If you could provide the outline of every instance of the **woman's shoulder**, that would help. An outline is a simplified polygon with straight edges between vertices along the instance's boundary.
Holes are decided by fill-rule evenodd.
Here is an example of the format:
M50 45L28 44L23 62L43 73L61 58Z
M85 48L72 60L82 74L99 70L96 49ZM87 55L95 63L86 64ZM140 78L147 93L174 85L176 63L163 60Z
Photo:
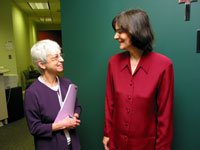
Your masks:
M25 91L26 94L31 94L31 95L35 93L37 93L37 91L41 91L42 83L40 83L40 82L37 78Z
M156 52L150 52L149 55L149 57L153 58L151 59L155 61L155 63L163 64L168 65L170 65L171 64L172 66L172 62L171 59L164 55Z
M164 71L170 69L168 68L173 68L173 65L171 59L166 56L162 54L155 52L151 52L147 55L147 59L142 59L146 61L143 63L147 65L145 66L150 66L148 67L152 69L148 69L152 71L155 73L155 72L160 73Z
M70 84L72 83L70 79L63 77L59 77L61 76L58 77L61 83Z
M37 79L25 90L28 91L29 91L33 89L38 89L36 88L40 87L40 83L38 79Z
M117 54L116 54L112 56L111 56L109 61L111 62L115 61L113 62L124 60L128 58L129 58L129 53L127 52L122 52Z

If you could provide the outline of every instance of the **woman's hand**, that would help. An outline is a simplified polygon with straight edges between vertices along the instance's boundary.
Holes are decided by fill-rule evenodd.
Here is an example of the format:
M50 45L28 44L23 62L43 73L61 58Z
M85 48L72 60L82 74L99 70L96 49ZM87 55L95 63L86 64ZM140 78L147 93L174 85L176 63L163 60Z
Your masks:
M67 116L62 122L63 124L63 128L66 129L73 129L77 127L78 126L80 126L80 120L79 120L75 117L71 117Z
M67 116L65 119L57 123L53 123L52 126L52 131L54 131L64 129L73 129L77 127L78 126L80 126L80 120L75 117L71 117Z
M74 113L74 117L77 119L79 119L79 114L78 113Z
M103 139L103 141L102 141L104 145L105 150L109 150L109 145L108 147L109 143L109 137L104 136Z

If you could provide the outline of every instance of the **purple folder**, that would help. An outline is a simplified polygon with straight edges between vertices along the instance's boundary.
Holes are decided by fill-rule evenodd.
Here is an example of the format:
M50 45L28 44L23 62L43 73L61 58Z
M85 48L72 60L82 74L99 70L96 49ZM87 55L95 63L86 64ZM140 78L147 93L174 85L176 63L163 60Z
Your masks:
M77 89L78 87L74 84L70 84L65 98L64 101L64 103L60 109L54 122L58 122L62 120L68 116L69 115L73 116L74 112L75 105L76 99Z

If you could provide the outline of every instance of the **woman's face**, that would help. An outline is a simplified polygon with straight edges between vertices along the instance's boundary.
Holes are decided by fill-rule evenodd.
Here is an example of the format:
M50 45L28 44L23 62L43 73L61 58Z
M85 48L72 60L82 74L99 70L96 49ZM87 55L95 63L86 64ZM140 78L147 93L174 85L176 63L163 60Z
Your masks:
M45 67L44 71L52 72L50 73L56 74L63 71L63 64L64 60L62 56L61 52L59 52L52 54L48 54L47 57L47 63L45 65L46 69Z
M131 40L131 35L121 30L117 24L116 23L115 28L116 34L115 32L114 38L116 41L117 39L120 45L120 49L122 50L126 50L129 51L130 48L133 47Z

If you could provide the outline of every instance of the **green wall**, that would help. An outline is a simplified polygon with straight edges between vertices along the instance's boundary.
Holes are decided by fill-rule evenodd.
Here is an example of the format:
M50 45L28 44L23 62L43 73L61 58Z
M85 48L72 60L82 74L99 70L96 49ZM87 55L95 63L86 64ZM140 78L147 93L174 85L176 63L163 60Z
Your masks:
M34 21L33 23L33 21L29 19L29 36L30 44L30 48L36 43L38 38L37 31L37 27L35 23ZM29 52L30 54L30 50L29 48Z
M1 13L0 14L0 21L1 19L0 28L0 62L0 66L4 66L4 67L9 69L10 71L7 73L12 74L17 74L16 62L16 58L15 49L13 45L13 50L7 50L5 44L7 41L11 41L13 44L14 46L13 28L12 25L12 5L11 0L6 0L8 1L2 1L2 3L0 6ZM9 59L8 56L11 55L12 57L12 59Z
M19 86L21 83L21 71L27 68L32 63L30 55L30 47L37 41L36 26L34 22L30 20L28 16L21 10L18 7L12 0L6 0L8 1L3 1L1 5L0 6L1 12L0 16L0 20L2 20L0 26L0 33L1 31L0 38L0 66L4 66L4 67L9 69L9 72L6 74L18 74L19 82ZM13 43L13 49L11 50L7 50L5 44L8 41ZM12 59L9 59L9 55L11 55Z
M200 150L200 144L199 140L200 130L200 121L199 117L200 113L200 95L199 91L200 87L200 54L196 54L196 31L200 26L200 2L191 3L191 21L187 22L184 21L184 11L185 9L183 4L178 4L178 0L119 0L112 1L108 0L94 1L95 0L74 1L69 1L61 0L61 14L62 26L63 48L65 54L64 71L66 77L70 78L73 82L79 86L78 97L83 109L81 120L81 126L78 128L83 150L103 150L102 142L104 118L104 101L106 78L108 59L113 55L120 52L118 43L113 40L114 33L111 24L113 17L118 13L123 10L131 8L140 8L146 11L149 15L156 38L155 45L155 51L163 54L172 59L174 65L175 81L174 117L174 131L173 150Z
M17 69L19 79L21 79L21 71L25 70L32 62L30 54L30 50L31 46L30 44L34 44L36 40L36 31L34 23L31 20L30 21L28 16L20 10L17 6L13 4L12 12L13 20L13 27L14 39L16 55Z

